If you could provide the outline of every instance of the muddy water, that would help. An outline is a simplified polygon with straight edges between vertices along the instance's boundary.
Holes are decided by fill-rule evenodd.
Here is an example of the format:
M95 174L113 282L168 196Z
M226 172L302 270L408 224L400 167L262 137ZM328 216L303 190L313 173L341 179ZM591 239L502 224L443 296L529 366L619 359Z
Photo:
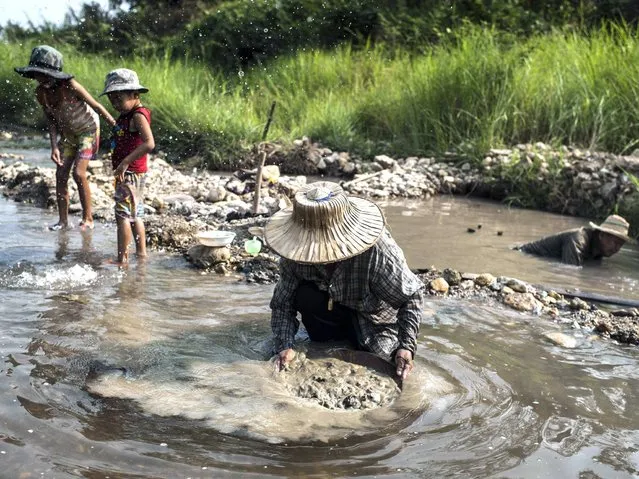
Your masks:
M393 235L402 246L410 265L415 268L433 265L440 268L449 267L463 271L478 273L486 272L523 279L531 283L631 299L639 299L639 248L626 244L619 253L609 258L591 262L582 267L566 265L556 261L525 254L511 249L515 245L535 240L562 231L589 225L587 219L513 208L493 202L449 196L435 198L425 202L403 202L393 201L385 204L385 210Z
M0 443L1 477L383 477L635 477L639 472L639 414L634 404L639 393L639 350L593 339L584 331L565 331L576 338L577 347L565 350L546 341L545 334L560 327L539 318L479 304L430 298L419 336L415 374L406 381L400 398L388 407L359 411L328 410L293 395L284 378L274 374L269 361L268 302L273 286L246 285L233 278L204 277L180 259L155 253L147 264L133 264L125 273L103 264L115 249L115 229L101 226L85 237L77 230L61 234L44 231L56 214L0 200L0 226L4 234L0 252ZM491 228L503 227L506 244L515 239L516 214L496 207L444 199L415 208L386 205L386 212L395 235L415 267L434 263L474 271L494 271L540 281L554 279L554 264L502 258L503 248L479 241L492 238ZM532 223L551 230L572 226L552 215L525 212ZM608 277L592 275L588 288L610 289ZM579 269L557 270L576 284L583 280ZM610 262L604 270L625 278L624 265ZM483 236L465 233L466 227L481 221ZM517 239L527 239L546 231L521 232ZM478 242L480 253L473 253L464 239ZM457 256L450 252L451 244L459 245ZM633 260L634 250L622 252ZM300 348L309 348L301 335Z

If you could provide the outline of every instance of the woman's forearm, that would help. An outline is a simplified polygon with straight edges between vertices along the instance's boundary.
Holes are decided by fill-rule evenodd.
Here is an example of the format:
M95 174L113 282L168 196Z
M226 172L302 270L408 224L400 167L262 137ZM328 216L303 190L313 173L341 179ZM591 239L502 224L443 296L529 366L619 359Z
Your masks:
M58 148L58 133L57 128L54 122L49 119L48 122L48 131L49 133L51 150L53 151L54 149Z

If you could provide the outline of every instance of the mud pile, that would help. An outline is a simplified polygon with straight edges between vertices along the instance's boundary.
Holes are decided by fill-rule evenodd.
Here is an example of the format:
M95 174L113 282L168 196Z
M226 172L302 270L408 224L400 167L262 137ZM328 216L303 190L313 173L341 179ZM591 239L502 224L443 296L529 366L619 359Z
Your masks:
M392 366L371 354L359 351L341 350L324 357L308 357L303 353L298 354L283 375L288 390L295 396L312 402L330 410L364 410L388 406L398 398L401 392L400 383L395 378Z

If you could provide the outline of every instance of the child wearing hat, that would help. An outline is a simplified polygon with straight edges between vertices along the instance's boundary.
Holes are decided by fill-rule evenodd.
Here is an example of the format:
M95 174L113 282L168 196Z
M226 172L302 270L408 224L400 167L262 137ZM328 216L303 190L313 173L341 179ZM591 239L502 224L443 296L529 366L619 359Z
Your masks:
M91 204L91 192L87 177L88 161L96 158L99 144L99 114L111 125L115 125L115 120L102 105L93 98L82 85L75 80L73 75L63 72L63 56L58 50L46 45L33 48L28 66L14 69L17 73L27 78L35 79L38 83L35 93L37 100L43 108L47 120L51 146L51 159L56 165L56 197L59 214L59 222L50 227L51 231L69 227L68 214L69 200L68 179L73 168L73 177L77 184L82 210L81 229L92 229L94 225Z
M113 130L112 153L112 163L115 179L115 210L117 225L118 263L123 265L128 263L128 247L133 238L136 245L136 253L139 258L146 257L145 229L143 221L144 211L143 201L148 154L154 149L155 145L151 127L151 111L142 105L139 93L145 93L149 90L140 84L136 72L123 68L110 71L106 76L104 92L100 95L107 95L112 105L120 114Z

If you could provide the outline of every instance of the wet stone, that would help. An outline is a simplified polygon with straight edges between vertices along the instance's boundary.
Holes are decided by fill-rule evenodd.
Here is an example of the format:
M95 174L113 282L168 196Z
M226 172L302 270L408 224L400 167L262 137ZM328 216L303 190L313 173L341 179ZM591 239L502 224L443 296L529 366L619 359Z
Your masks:
M440 277L435 279L431 281L429 285L432 290L437 292L444 293L448 292L449 288L449 284L447 282L444 278Z
M201 268L209 268L218 264L229 260L231 256L230 248L226 247L210 247L202 245L195 245L188 250L187 254L190 261L195 265Z
M576 338L560 332L547 332L544 336L551 342L559 346L570 349L577 347L578 343Z
M514 291L520 293L526 293L527 289L527 287L525 283L516 279L511 279L505 284Z
M449 268L443 269L442 275L443 279L451 286L459 285L462 279L461 274L457 271Z
M526 311L530 312L542 309L541 308L541 303L530 293L522 293L514 292L507 295L504 299L504 303L508 306L519 311Z
M590 307L588 303L579 298L573 298L570 302L570 308L574 310L586 310L590 309Z
M477 285L484 287L489 285L495 281L495 277L488 273L483 273L478 276L474 280Z
M460 289L465 290L469 290L474 288L475 284L476 283L472 280L463 280L460 284Z

